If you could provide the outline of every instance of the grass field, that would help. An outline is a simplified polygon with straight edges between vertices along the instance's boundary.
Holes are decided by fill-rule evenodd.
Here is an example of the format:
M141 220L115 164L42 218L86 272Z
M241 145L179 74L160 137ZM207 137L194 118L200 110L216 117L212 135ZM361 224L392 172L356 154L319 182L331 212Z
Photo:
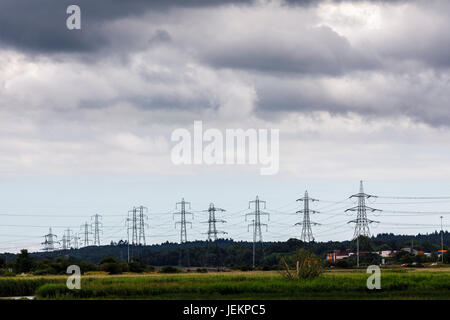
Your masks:
M106 275L90 275L82 277L82 290L68 290L65 284L67 277L63 276L13 278L0 278L0 296L26 296L35 295L37 299L450 299L450 268L438 269L409 269L383 270L381 278L381 290L367 290L366 281L369 275L362 270L329 271L314 280L294 281L287 280L276 272L234 272L201 274L189 273L171 275L151 274L110 276Z

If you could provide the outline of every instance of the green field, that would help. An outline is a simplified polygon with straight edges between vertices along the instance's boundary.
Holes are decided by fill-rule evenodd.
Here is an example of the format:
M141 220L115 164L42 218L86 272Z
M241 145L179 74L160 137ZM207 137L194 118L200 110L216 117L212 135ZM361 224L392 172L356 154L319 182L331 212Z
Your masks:
M330 271L313 280L292 281L284 278L276 272L232 272L203 274L189 273L170 275L152 274L111 276L105 275L94 275L82 277L82 290L70 290L65 287L66 277L62 276L44 277L6 278L0 278L0 296L27 296L34 295L38 299L450 299L450 268L441 268L432 270L412 269L383 270L381 278L381 290L367 290L366 281L369 275L362 270Z

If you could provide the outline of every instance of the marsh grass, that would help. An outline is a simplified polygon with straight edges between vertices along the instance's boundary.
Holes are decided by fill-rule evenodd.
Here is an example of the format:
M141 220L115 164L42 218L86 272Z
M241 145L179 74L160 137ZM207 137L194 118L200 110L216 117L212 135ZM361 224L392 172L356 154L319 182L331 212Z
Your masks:
M64 284L56 282L42 285L36 291L37 297L43 299L122 299L126 298L141 299L244 299L252 298L267 299L375 299L405 298L410 299L429 298L450 299L450 273L402 273L385 271L382 275L382 289L377 291L371 291L366 288L366 282L368 275L360 271L353 273L326 273L314 279L291 281L277 274L242 274L208 275L203 274L137 277L113 277L89 278L83 279L81 290L68 290Z

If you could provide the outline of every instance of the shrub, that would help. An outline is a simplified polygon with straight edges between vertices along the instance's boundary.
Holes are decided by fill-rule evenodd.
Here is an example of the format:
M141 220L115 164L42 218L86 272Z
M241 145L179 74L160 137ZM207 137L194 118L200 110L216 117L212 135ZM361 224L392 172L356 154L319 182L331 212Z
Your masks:
M338 268L348 268L350 266L347 260L348 259L344 259L337 261L335 265Z
M137 273L141 273L145 271L145 265L138 261L134 261L136 262L132 262L128 263L128 268L130 272Z
M181 271L181 270L175 267L171 266L164 266L164 268L163 266L159 272L160 273L180 273Z
M285 257L281 258L281 263L284 269L281 274L288 279L293 280L312 279L317 277L323 273L323 268L320 262L316 256L312 253L303 249L300 250L297 250L295 254L291 257L290 257L289 261L284 258Z

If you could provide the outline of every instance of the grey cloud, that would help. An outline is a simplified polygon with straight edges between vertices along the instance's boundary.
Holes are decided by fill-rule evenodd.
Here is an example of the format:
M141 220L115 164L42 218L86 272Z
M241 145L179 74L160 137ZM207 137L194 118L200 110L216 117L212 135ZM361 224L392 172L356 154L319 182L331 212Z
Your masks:
M297 39L287 38L281 40L279 35L273 36L266 34L260 34L251 39L236 40L223 46L205 50L202 54L205 61L213 66L240 69L247 69L271 73L329 74L336 75L359 69L371 69L381 66L375 55L371 56L352 47L346 38L340 36L328 27L317 27L319 28L300 29Z
M80 0L74 2L81 7L83 24L82 31L68 31L64 25L67 17L66 8L70 5L75 3L71 0L42 0L38 1L20 0L2 0L0 14L0 43L21 50L49 53L92 52L105 47L108 43L108 34L100 27L107 22L111 22L117 19L133 16L139 16L150 11L167 11L173 8L188 8L209 7L229 5L251 5L255 0L126 0ZM311 5L321 2L320 0L286 0L287 5Z

